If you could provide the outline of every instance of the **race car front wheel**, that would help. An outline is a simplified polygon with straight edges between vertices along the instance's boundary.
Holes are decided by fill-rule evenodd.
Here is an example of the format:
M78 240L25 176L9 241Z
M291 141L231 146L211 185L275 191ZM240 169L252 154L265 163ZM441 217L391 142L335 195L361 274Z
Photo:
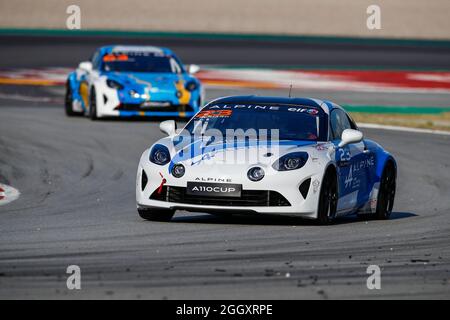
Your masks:
M332 170L328 170L322 182L321 192L319 198L318 213L318 217L317 219L320 224L330 224L334 219L336 215L338 194L337 193L337 181L336 174Z
M396 172L394 164L392 162L388 162L383 172L380 185L377 202L377 206L375 216L376 219L389 219L393 209L396 187Z
M89 116L91 120L96 120L98 119L97 115L97 111L96 94L95 89L92 89L90 96L89 111Z
M141 218L151 221L157 221L166 222L171 220L175 212L174 211L169 209L149 208L144 209L140 208L138 208L138 212Z
M73 110L72 104L73 102L73 96L71 87L69 83L67 81L66 85L65 104L65 112L67 116L73 116L77 115Z

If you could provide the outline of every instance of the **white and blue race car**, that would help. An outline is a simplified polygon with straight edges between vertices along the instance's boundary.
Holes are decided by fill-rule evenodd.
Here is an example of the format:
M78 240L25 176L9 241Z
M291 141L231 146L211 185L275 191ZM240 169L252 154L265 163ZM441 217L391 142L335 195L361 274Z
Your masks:
M322 223L330 223L337 217L352 214L366 215L382 219L388 219L393 208L396 187L397 165L394 157L375 142L364 138L354 121L341 107L331 102L314 99L244 96L219 98L209 103L189 121L182 131L176 130L175 120L162 121L160 127L168 136L158 141L142 154L137 172L136 197L138 212L142 218L150 220L170 220L176 210L198 211L208 213L277 214L315 219Z
M190 118L198 111L202 104L203 89L199 80L192 75L200 69L195 65L191 65L186 69L176 55L170 49L147 46L118 46L101 47L97 50L90 61L80 63L76 71L69 74L66 85L65 108L67 116L80 115L87 115L93 120L104 117L154 116Z

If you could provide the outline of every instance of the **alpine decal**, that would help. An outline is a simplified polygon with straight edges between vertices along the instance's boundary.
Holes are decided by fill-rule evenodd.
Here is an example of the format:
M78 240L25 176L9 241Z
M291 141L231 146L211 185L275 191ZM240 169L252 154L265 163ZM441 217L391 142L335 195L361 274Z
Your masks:
M305 106L298 106L286 108L275 105L244 105L242 104L228 105L213 105L209 107L206 111L213 110L241 109L254 110L277 111L284 111L293 112L304 113L312 115L319 115L319 109Z
M359 178L361 176L365 176L363 170L375 167L375 158L373 154L369 157L361 160L353 161L349 168L348 172L344 179L344 184L345 188L355 189L359 189L361 182Z

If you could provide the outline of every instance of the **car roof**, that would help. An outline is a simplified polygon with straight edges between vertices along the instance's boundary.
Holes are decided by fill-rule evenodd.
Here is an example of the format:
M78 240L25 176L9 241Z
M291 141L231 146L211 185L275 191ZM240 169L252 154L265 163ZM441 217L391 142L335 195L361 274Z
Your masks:
M319 99L302 97L280 97L264 96L249 95L245 96L230 96L221 98L211 101L211 103L228 103L251 104L277 104L296 105L320 108L327 114L333 109L340 109L344 111L342 107L332 102L328 101L324 101Z
M173 53L170 49L162 47L151 46L129 45L107 45L109 46L104 46L98 49L99 50L101 54L106 54L116 52L150 52L159 53L167 55L173 55Z

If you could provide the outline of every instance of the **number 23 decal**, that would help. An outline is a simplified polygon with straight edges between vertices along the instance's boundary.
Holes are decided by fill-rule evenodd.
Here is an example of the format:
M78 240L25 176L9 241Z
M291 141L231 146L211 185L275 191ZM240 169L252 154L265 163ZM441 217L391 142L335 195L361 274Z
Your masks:
M350 152L349 150L342 149L340 149L338 150L339 154L339 161L350 161L351 157Z

